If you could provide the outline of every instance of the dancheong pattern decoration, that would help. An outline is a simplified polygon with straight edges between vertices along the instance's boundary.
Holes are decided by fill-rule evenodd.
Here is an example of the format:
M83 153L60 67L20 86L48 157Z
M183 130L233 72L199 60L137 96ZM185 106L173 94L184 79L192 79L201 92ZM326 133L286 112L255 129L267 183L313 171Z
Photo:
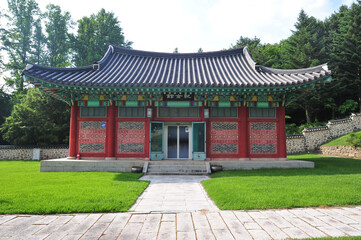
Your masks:
M118 153L143 153L144 151L145 137L145 123L143 122L119 122L118 125L119 126L118 131L118 135L117 139L118 145Z
M105 152L106 129L106 126L104 122L80 122L79 137L79 152Z
M212 122L211 125L211 136L212 152L215 153L237 153L238 151L238 123L236 122Z
M251 153L256 153L260 154L265 153L271 153L273 154L277 152L277 135L276 122L251 122L250 125L250 149Z

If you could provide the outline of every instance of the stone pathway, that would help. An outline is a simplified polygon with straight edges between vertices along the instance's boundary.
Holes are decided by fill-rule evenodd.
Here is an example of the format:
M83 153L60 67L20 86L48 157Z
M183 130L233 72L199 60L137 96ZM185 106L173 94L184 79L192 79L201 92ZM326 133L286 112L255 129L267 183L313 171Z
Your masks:
M152 213L148 214L134 213L80 214L52 215L0 215L0 239L47 239L122 239L126 240L139 239L185 239L189 240L198 239L275 239L349 236L361 236L361 206L356 207L314 208L283 210L248 211L199 211L176 213Z
M131 207L130 211L150 213L151 212L186 212L200 210L215 211L219 210L213 202L208 196L202 185L199 183L210 178L206 176L166 176L146 175L139 179L151 181L150 185L148 187L138 199L135 204Z

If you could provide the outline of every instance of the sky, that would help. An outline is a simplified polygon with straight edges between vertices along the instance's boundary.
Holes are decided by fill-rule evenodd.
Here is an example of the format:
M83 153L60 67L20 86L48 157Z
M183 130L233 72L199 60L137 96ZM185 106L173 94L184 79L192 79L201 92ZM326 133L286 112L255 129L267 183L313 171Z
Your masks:
M350 5L354 0L231 0L95 0L35 0L43 12L47 4L52 3L60 6L63 11L69 11L74 21L97 12L103 7L107 11L112 11L118 17L126 39L134 42L133 47L135 49L152 51L171 52L176 48L181 52L196 52L200 47L205 51L213 51L225 49L236 43L240 36L253 38L255 36L259 37L263 43L275 43L290 36L300 10L304 9L307 14L322 20L329 16L343 4ZM7 8L6 0L0 0L0 8Z

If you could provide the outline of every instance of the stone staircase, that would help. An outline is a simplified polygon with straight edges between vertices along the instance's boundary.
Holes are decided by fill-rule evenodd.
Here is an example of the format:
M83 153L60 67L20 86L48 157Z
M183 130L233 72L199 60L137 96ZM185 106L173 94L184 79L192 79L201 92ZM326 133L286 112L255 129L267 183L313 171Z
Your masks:
M143 169L143 173L149 175L205 175L210 174L210 167L209 163L201 161L196 161L174 160L163 160L161 161L155 161L147 162Z

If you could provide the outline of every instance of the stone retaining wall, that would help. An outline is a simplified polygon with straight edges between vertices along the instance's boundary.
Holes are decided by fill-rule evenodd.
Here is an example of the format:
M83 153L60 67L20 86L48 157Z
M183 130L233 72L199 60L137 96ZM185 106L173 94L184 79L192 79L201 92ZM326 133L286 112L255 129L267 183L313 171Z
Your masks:
M333 139L338 137L349 133L361 129L361 114L351 114L350 118L337 120L330 120L326 126L311 128L306 128L302 131L302 135L287 135L287 154L298 153L302 153L314 151L317 149L323 144Z
M40 154L40 159L34 159L34 151L38 151L35 149L39 149L39 148L0 148L0 160L40 160L51 159L66 158L68 155L68 148L64 147L58 148L53 147L55 148L40 148Z
M331 156L347 157L356 158L361 158L361 149L360 147L346 146L321 146L320 149L320 153L324 155Z

